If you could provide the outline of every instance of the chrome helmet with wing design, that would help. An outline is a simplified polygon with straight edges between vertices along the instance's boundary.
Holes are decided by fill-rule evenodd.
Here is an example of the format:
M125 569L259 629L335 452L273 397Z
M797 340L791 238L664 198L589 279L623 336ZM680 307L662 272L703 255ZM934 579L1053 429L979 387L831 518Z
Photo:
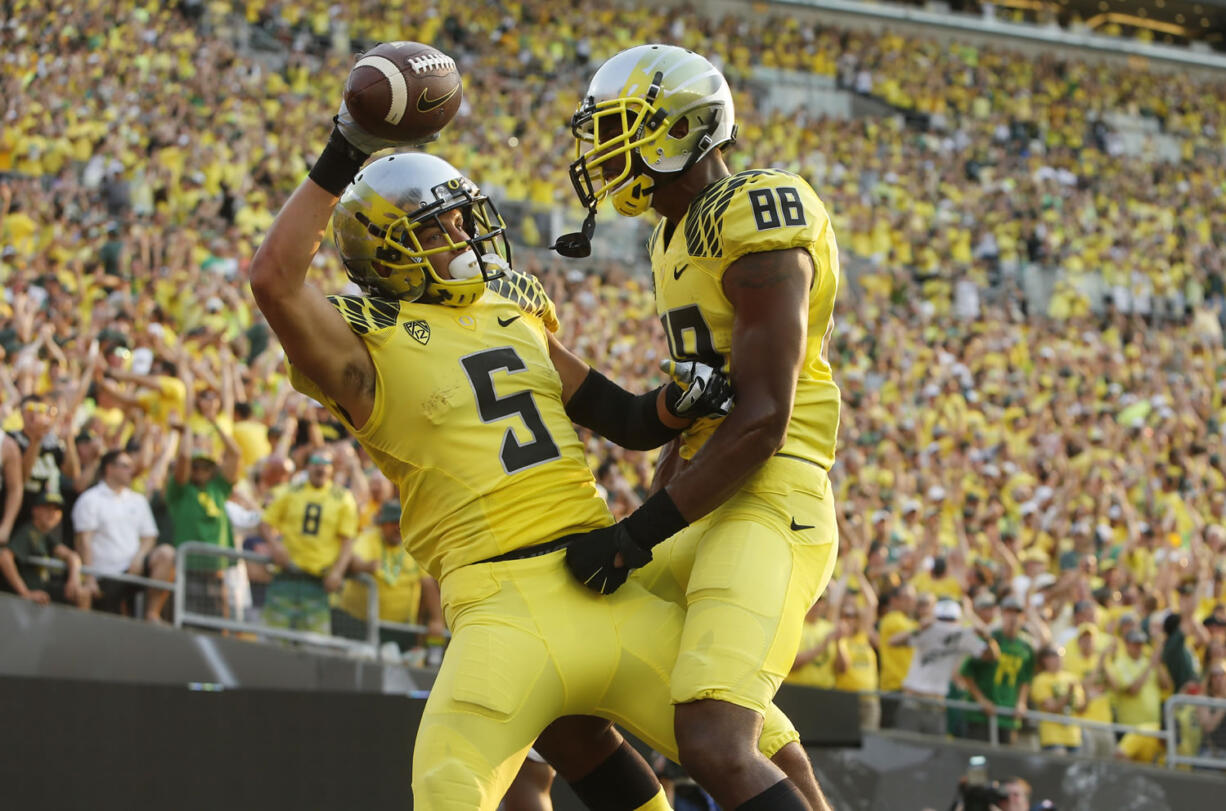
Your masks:
M723 74L703 56L678 46L651 44L625 49L602 64L593 77L571 124L576 143L576 159L569 165L572 182L582 204L591 211L610 195L617 211L634 217L649 209L658 175L680 175L713 150L736 141L735 111L731 91Z
M488 282L503 276L510 263L511 255L503 221L493 202L446 160L422 153L401 153L379 159L363 169L340 198L332 219L334 240L350 279L369 295L455 306L469 305L481 297ZM448 279L439 274L431 264L430 256L458 252L447 266ZM463 234L459 236L447 228L441 216L459 209ZM429 246L419 237L428 230Z

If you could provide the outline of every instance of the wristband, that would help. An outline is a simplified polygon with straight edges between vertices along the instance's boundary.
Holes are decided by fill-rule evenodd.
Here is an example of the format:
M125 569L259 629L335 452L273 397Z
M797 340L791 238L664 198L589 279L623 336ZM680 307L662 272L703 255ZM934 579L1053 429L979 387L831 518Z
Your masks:
M621 522L635 543L646 551L690 525L681 513L666 489L661 489L651 496L637 509Z
M666 425L660 420L657 409L658 388L637 396L629 393L594 369L590 369L584 380L566 404L565 411L572 421L601 435L618 445L631 450L648 450L663 446L681 431Z
M325 148L309 172L309 177L319 186L334 196L339 197L356 176L369 156L354 147L343 137L338 128L334 127Z

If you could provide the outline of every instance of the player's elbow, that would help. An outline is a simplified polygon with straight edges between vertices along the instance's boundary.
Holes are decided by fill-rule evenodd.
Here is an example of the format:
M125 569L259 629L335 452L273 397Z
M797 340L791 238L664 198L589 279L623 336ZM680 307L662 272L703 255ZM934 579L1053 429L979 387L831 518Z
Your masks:
M252 260L249 270L249 276L252 293L258 305L263 309L267 305L276 301L285 291L287 277L273 247L266 241L257 251Z

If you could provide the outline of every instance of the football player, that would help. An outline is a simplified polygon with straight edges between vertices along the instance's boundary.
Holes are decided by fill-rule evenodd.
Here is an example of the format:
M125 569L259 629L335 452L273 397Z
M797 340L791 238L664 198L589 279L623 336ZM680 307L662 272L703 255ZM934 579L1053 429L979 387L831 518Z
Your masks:
M792 173L766 169L730 173L721 151L736 139L735 109L726 79L706 58L677 46L642 45L617 53L596 71L571 123L579 147L569 174L588 215L581 232L561 238L555 248L568 256L587 254L599 202L609 198L619 213L634 217L652 208L662 217L649 241L656 302L674 361L701 361L729 373L738 397L727 417L698 420L682 434L680 471L633 513L613 526L594 529L567 549L567 565L580 581L608 594L625 581L631 568L644 567L642 582L685 602L685 628L671 682L681 763L726 808L805 809L807 801L787 777L754 748L764 713L795 658L805 614L829 581L837 550L837 528L828 471L833 463L841 397L825 355L839 277L837 246L827 211L809 184Z
M614 523L587 463L567 410L594 371L550 358L557 315L537 280L511 271L503 224L492 202L452 166L430 155L402 152L362 166L373 151L397 145L362 132L343 106L324 153L278 215L251 264L251 286L257 303L286 350L292 383L342 420L402 495L402 531L408 550L438 582L452 641L424 711L414 752L413 783L416 808L494 809L538 734L556 717L592 714L621 723L660 751L677 756L666 675L674 662L682 627L681 608L631 585L604 599L574 581L564 569L564 547L577 534ZM606 724L575 744L584 755L558 769L590 806L602 808L666 808L662 791L646 764ZM620 421L603 410L606 431L630 446L655 447L690 423L689 413L711 413L724 405L729 390L699 375L708 385L667 385L637 398L600 378L599 391L616 403ZM327 297L305 279L330 218L338 249L350 277L367 295ZM769 756L797 738L777 709L760 745Z

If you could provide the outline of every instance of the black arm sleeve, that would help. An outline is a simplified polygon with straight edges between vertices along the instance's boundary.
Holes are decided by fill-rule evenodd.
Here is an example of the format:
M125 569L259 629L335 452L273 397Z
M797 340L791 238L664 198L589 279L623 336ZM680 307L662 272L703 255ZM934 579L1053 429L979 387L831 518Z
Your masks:
M594 369L590 369L589 373L566 405L566 413L576 423L591 430L625 448L633 450L649 450L665 444L681 431L671 428L660 421L657 410L658 388L641 395L634 395L614 383Z

